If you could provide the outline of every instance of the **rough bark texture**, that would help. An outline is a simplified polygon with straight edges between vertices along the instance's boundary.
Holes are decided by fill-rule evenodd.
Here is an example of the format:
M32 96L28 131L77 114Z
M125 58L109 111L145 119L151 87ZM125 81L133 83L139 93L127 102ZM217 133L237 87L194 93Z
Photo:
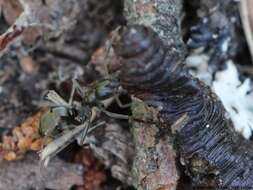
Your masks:
M171 139L169 136L159 139L157 126L147 123L139 122L131 120L130 124L132 128L131 132L134 137L134 142L128 130L123 130L123 126L112 124L107 125L102 134L98 133L89 139L92 148L97 156L104 162L106 166L111 168L112 174L115 177L128 184L133 184L139 189L155 189L172 190L176 188L177 182L179 176L175 162L175 153L172 148ZM179 55L185 54L184 46L181 37L178 33L181 33L180 28L180 22L182 5L182 1L169 0L165 1L155 1L157 0L147 1L140 0L134 1L125 1L125 16L128 24L141 23L151 26L163 36L165 41L171 46L171 51L178 55L177 58L183 58ZM146 114L155 117L154 113L145 107L145 103L142 103L142 110L140 104L133 104L132 110L134 119L136 115ZM134 155L134 160L131 159ZM134 144L129 143L133 141Z
M182 46L183 48L181 37L180 32L181 34L181 26L180 28L181 23L183 0L130 0L125 2L125 15L127 20L129 24L142 24L148 26L152 28L156 31L166 44L173 46ZM180 50L178 47L176 51Z
M112 176L120 180L126 184L132 185L133 181L133 176L132 178L131 171L132 161L134 153L134 145L132 142L132 137L128 128L128 127L121 123L121 125L112 121L113 122L108 122L104 128L96 131L95 133L88 137L87 141L97 157L104 163L106 167L111 169Z
M159 111L159 117L163 125L160 129L164 132L164 135L168 135L172 124L185 114L189 115L189 120L181 128L177 129L178 133L176 143L178 146L181 159L181 164L185 166L186 172L191 178L195 185L204 185L204 188L232 188L253 189L252 163L253 150L250 148L251 142L245 140L235 132L230 120L226 116L226 112L221 102L211 89L189 74L183 63L178 61L175 54L169 50L171 48L163 44L162 41L152 29L142 26L131 26L122 31L120 40L115 43L115 50L117 54L122 59L121 66L121 84L132 94L143 100L149 105L155 108Z
M135 152L134 159L132 168L132 172L135 186L139 190L175 190L179 176L176 166L175 159L176 155L171 144L171 137L167 136L161 137L159 133L159 128L158 124L150 124L149 121L158 122L157 114L159 113L156 110L149 107L143 102L137 99L133 99L132 108L132 113L134 118L144 122L138 122L133 119L131 124L132 130L133 136L134 134Z
M157 126L148 123L136 122L137 121L131 123L135 146L135 157L133 167L133 171L135 186L139 189L151 189L149 190L157 189L172 190L176 188L179 174L176 168L175 157L175 153L172 147L172 139L169 135L163 138L159 137L159 131ZM185 50L181 35L181 26L182 6L183 4L181 0L146 0L148 1L138 0L135 1L131 0L129 1L125 1L125 5L124 9L126 18L129 25L136 24L142 24L150 27L158 33L166 44L171 47L171 51L174 52L175 58L179 60L183 59L186 51ZM135 99L132 108L133 117L140 115L144 121L151 115L154 119L156 116L153 112L146 107L144 103L138 103ZM132 77L126 78L129 80L134 80ZM115 51L117 51L116 47Z

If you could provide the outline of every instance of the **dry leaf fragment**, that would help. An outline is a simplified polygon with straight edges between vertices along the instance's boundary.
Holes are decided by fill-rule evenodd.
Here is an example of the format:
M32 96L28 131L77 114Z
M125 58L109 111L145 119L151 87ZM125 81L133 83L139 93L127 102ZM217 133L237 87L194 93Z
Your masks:
M30 149L33 151L37 151L42 150L43 147L45 143L44 143L43 139L38 139L33 142L32 143L30 146Z
M19 0L21 7L22 8L18 8L23 10L16 19L15 18L17 14L9 21L11 23L15 19L15 21L9 29L5 33L0 36L0 51L4 50L7 46L11 42L25 30L32 29L39 29L39 31L34 31L39 34L39 35L43 33L40 31L55 31L59 32L64 29L69 27L73 24L75 16L79 13L78 3L74 3L74 0L68 0L64 1L60 0L47 1L46 6L42 1L26 0ZM33 33L30 37L31 39L28 38L24 40L31 42L39 36ZM9 4L13 3L14 4L15 0L8 0ZM5 2L2 2L1 10L2 8L3 10ZM14 5L9 5L13 9ZM8 13L6 16L10 15Z
M25 56L21 58L20 59L20 64L22 68L26 73L31 74L35 73L36 71L36 66L31 56Z
M10 25L14 24L15 21L19 16L22 12L23 10L22 6L19 1L20 0L4 0L1 2L0 0L0 5L2 8L3 15L8 24Z
M83 164L84 168L86 168L84 174L83 179L84 177L84 185L82 188L85 190L93 190L100 189L102 184L106 181L106 172L104 168L104 167L99 160L95 158L92 151L89 149L82 149L78 155L77 153L76 160L76 161Z
M1 51L6 48L9 43L11 42L17 37L21 35L24 29L25 28L21 27L20 28L15 25L12 28L5 33L0 36L0 51Z
M23 152L27 151L30 147L30 146L32 143L32 139L27 138L24 138L20 139L17 145L18 149L22 152Z
M9 161L21 159L25 154L28 150L37 151L41 150L46 142L45 141L40 135L38 130L40 118L43 112L39 112L36 114L26 119L21 125L22 126L15 127L12 131L12 136L5 136L3 137L3 141L0 145L0 153L4 159Z
M8 152L8 153L4 155L4 159L8 161L11 161L17 159L17 156L15 152L11 151L12 152Z

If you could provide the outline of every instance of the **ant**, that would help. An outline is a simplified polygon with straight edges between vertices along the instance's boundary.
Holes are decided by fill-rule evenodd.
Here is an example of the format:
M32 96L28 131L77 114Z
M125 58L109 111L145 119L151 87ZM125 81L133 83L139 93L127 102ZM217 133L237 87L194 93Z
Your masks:
M88 87L81 87L77 81L73 79L73 84L69 100L65 101L61 96L54 91L50 91L46 94L45 99L52 103L49 110L44 113L40 121L39 131L42 136L49 137L53 139L40 153L41 160L47 165L48 161L55 155L76 139L79 145L83 145L87 134L96 129L96 128L105 124L105 122L101 122L96 124L95 120L98 114L102 112L108 116L119 119L129 119L130 116L107 111L106 108L115 100L120 108L126 108L131 106L131 103L123 105L118 97L125 92L121 87L118 81L114 79L106 79L93 83ZM74 101L74 96L77 91L81 97L81 101Z

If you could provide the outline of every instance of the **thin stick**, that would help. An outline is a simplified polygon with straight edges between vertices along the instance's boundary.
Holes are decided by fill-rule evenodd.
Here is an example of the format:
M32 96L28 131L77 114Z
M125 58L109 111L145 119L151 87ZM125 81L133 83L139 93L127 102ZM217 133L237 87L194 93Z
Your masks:
M249 2L251 1L245 0L241 0L240 3L240 11L241 19L243 24L244 32L245 33L248 44L251 54L252 60L253 58L253 29L251 29L250 22L250 15L249 8L250 4Z

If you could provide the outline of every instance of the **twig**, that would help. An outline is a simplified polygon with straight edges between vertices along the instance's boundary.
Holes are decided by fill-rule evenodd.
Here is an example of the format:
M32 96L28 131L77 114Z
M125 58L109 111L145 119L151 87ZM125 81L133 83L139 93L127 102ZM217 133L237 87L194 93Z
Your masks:
M250 51L252 59L253 59L253 31L250 24L251 15L249 11L253 7L248 7L251 5L248 0L241 0L240 3L240 11L241 19L243 24L244 32L246 36L247 41Z

